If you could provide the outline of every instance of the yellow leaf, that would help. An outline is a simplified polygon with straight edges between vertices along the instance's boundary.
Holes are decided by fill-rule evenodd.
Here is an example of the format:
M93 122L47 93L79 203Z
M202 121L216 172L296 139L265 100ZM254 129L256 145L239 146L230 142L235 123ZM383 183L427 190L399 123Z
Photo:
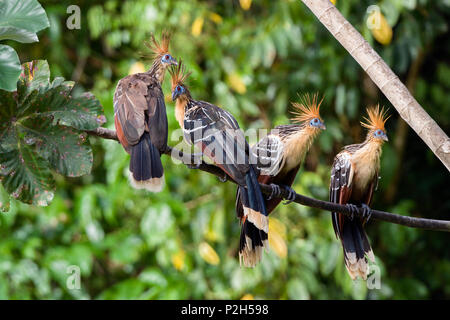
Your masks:
M207 232L205 234L205 238L210 241L215 242L213 241L217 241L218 237L217 233L211 228L209 228Z
M210 12L209 17L211 20L217 24L223 23L222 22L222 18L219 14L212 12Z
M175 269L179 270L179 271L183 269L185 264L185 254L184 250L180 249L177 253L173 254L171 258L172 264L173 265Z
M245 294L240 300L254 300L254 299L253 295L249 294Z
M243 10L249 10L251 6L252 0L240 0L240 5Z
M330 2L334 5L336 5L337 0L330 0Z
M286 258L287 254L287 246L285 241L286 237L286 228L284 224L279 220L275 218L269 218L269 245L272 250L281 258Z
M270 216L269 223L269 233L275 233L279 235L284 239L286 239L286 226L279 220L275 218L271 217Z
M374 38L380 43L384 45L390 44L393 34L392 28L389 25L383 14L379 10L375 10L367 17L367 24Z
M143 63L138 61L132 64L129 70L129 75L130 75L138 73L142 73L146 71L145 67Z
M244 94L246 91L246 86L239 75L236 73L232 73L228 75L228 82L231 88L235 91L240 94Z
M285 241L279 234L272 232L271 234L269 231L269 245L272 250L281 258L286 258L287 254L287 246Z
M194 21L192 25L191 30L192 35L196 37L200 35L202 32L202 31L204 20L202 17L197 17Z
M200 255L203 260L212 265L216 265L220 263L220 259L216 252L208 243L204 242L201 242L198 249Z

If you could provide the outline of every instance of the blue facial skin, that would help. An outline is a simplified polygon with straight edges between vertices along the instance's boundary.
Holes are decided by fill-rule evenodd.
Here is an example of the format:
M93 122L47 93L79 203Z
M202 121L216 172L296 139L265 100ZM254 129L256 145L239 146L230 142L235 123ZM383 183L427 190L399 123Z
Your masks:
M318 128L322 130L325 130L326 128L325 124L318 118L313 118L315 119L310 120L309 125L313 127Z
M379 129L373 132L373 136L376 138L386 141L388 141L388 138L386 134L383 130Z
M183 86L177 85L173 91L172 92L172 101L175 101L178 97L179 96L184 93L185 93L185 88Z
M161 58L161 62L171 65L173 64L174 65L178 65L178 64L175 58L173 58L170 54L166 54Z

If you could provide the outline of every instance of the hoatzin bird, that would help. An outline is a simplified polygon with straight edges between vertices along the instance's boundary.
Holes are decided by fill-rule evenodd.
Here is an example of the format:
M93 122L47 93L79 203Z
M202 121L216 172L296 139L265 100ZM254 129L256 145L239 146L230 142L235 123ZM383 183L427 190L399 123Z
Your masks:
M257 166L260 171L258 179L259 183L270 184L272 187L272 194L266 198L266 207L269 215L281 201L279 185L283 186L289 191L290 195L288 202L293 199L295 192L290 188L300 167L301 163L314 140L322 130L326 129L324 122L320 116L319 109L322 101L319 102L316 94L311 99L309 95L305 95L300 103L292 103L294 110L294 116L292 120L298 124L281 125L274 128L270 133L251 148L252 156L256 158ZM240 189L238 189L236 199L236 213L239 219L243 219L243 214Z
M167 144L168 128L166 110L161 84L168 66L177 63L169 52L170 37L168 33L163 32L161 42L157 41L152 34L150 42L145 44L153 51L153 64L148 72L130 75L120 80L116 88L114 96L115 128L120 142L124 148L131 156L129 168L130 172L130 184L137 189L145 189L155 192L161 191L164 183L164 177L160 154L165 151Z
M176 117L184 133L185 140L190 144L196 146L209 158L238 184L241 190L243 207L243 218L244 224L241 232L239 258L245 266L253 266L259 261L262 253L262 248L267 245L268 233L268 218L263 196L258 183L256 169L250 162L249 146L235 118L228 112L210 103L193 99L185 82L188 76L180 60L178 67L172 67L170 71L172 78L172 99L176 101L175 112Z
M384 110L376 106L367 109L368 118L360 124L369 130L364 143L345 146L341 152L335 157L331 172L330 191L329 201L334 203L345 204L353 211L351 218L337 212L332 212L332 222L336 235L341 241L343 248L346 267L351 278L354 279L359 276L366 280L368 273L368 258L374 263L374 257L364 226L369 219L371 210L368 206L372 199L373 193L377 186L379 178L380 159L383 143L388 140L384 125L389 117ZM358 205L362 207L364 211L363 218L352 218Z

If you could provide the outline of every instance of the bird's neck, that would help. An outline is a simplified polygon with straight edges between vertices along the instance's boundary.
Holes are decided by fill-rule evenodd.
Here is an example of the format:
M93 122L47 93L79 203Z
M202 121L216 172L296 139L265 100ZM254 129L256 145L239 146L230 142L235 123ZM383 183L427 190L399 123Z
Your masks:
M356 178L355 189L359 189L363 190L373 179L376 172L379 171L380 163L380 159L382 151L382 142L378 140L371 139L367 139L358 150L353 153L352 157L352 161L355 167L355 176Z
M286 172L298 166L303 160L305 156L312 144L315 138L321 130L307 126L290 135L284 142L285 148L284 152L286 161L285 163L284 170Z
M180 97L176 100L175 107L175 116L181 128L184 128L184 119L186 108L190 100L188 97L182 96L184 97Z
M379 139L375 139L368 137L362 144L361 148L354 152L353 157L354 159L359 160L358 162L364 165L369 165L378 164L381 156L382 150L383 141Z
M160 85L163 83L165 74L166 72L166 68L161 62L159 58L156 58L153 63L150 69L147 73L151 75L156 78Z

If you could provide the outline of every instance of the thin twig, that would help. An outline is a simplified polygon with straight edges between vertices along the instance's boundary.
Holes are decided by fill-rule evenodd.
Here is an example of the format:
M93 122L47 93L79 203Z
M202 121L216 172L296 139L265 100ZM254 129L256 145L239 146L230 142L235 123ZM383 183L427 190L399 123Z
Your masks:
M372 209L371 212L371 218L410 227L439 231L443 231L450 232L450 221L411 217ZM349 216L352 214L351 209L344 205L333 203L312 198L296 193L293 201L303 205L333 212L339 212ZM194 156L185 154L183 152L168 146L167 150L163 153L188 165L194 163L193 160L196 160ZM197 169L203 171L213 174L220 178L226 176L229 181L236 183L232 178L228 176L219 168L201 161ZM104 128L98 128L93 131L87 131L88 134L100 137L107 139L118 140L115 131ZM264 184L260 184L261 190L264 194L269 195L273 192L271 186ZM287 199L290 193L286 190L281 188L281 193L280 198ZM363 216L364 211L363 208L358 208L358 212L353 213L358 216Z

